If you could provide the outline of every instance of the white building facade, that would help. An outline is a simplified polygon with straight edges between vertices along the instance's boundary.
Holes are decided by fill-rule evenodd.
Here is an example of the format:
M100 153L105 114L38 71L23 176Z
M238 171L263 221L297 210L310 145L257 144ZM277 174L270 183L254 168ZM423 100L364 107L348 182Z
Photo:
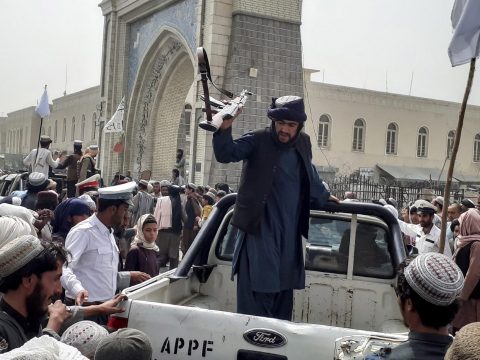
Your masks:
M310 81L311 70L305 70L305 93L307 116L306 131L312 138L313 161L321 171L334 172L338 175L349 175L353 173L359 173L366 176L391 177L398 180L423 181L445 179L453 146L460 108L460 104L456 103L333 85ZM454 178L460 182L472 183L479 182L480 162L480 106L468 106L455 166Z

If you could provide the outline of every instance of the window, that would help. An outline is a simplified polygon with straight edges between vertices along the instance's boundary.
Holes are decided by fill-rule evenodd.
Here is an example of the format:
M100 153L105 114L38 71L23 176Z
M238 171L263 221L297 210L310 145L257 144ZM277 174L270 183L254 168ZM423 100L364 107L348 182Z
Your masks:
M355 235L355 252L351 256L349 253L350 237L352 218L348 215L327 214L311 215L310 219L309 234L306 244L305 259L305 270L339 274L347 274L348 262L353 260L353 275L389 279L393 278L395 274L388 246L388 234L386 225L369 217L358 215L357 227ZM218 258L225 261L232 261L239 230L230 223L233 211L229 211L218 234L219 238L215 251Z
M417 143L417 157L427 157L428 149L428 129L425 127L421 127L418 132Z
M93 113L92 122L92 130L91 139L94 140L95 140L96 136L96 126L97 126L96 122L97 118L96 113Z
M364 151L365 131L365 121L362 119L357 119L354 124L353 140L352 149L354 151Z
M447 158L450 159L451 157L455 139L455 131L451 130L452 131L449 131L447 138Z
M82 115L81 128L81 135L80 140L84 141L85 129L85 115Z
M67 121L66 118L64 118L63 123L63 134L62 141L65 142L66 140L66 133L67 129L66 122Z
M348 264L352 257L349 250L352 223L350 218L341 218L324 214L320 216L310 218L309 236L306 244L305 263L306 270L318 271L330 273L347 274ZM394 278L394 271L387 243L387 231L380 224L358 219L355 237L355 251L353 255L353 275L380 278Z
M188 136L190 135L191 118L192 106L188 104L186 104L184 110L184 117L185 135Z
M59 121L55 120L54 133L54 142L57 142L57 138L58 132L57 133L58 128L57 130L58 126L58 122Z
M318 145L320 148L324 148L328 147L329 143L329 137L330 119L329 115L324 114L322 115L321 115L319 120L318 137L317 141Z
M51 138L51 126L48 127L48 132L47 133L50 138Z
M75 139L75 117L73 117L72 120L71 135L71 140L74 141Z
M390 123L387 128L386 141L386 149L385 151L387 155L396 155L397 153L397 142L398 126L394 123Z
M475 135L474 142L474 148L473 161L476 162L480 162L480 133L478 133Z

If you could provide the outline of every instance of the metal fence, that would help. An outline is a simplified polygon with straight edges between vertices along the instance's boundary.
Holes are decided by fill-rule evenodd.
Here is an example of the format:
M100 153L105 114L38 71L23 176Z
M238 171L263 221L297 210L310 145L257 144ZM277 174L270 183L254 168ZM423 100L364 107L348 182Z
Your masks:
M423 198L430 199L436 196L443 196L444 190L444 186L435 182L420 182L405 184L380 184L367 177L359 176L341 176L328 181L329 186L332 194L342 200L346 191L354 192L359 200L363 202L372 202L373 200L393 198L398 202L399 207L405 206L410 202ZM453 188L450 192L450 203L454 201L459 201L463 199L465 194L463 189Z

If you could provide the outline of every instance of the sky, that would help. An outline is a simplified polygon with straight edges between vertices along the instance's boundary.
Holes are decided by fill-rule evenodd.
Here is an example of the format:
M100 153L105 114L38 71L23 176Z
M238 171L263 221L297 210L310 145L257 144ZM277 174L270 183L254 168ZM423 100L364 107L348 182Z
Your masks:
M313 79L327 83L458 102L462 101L468 74L468 65L452 68L447 54L447 50L452 34L450 15L454 0L303 0L302 35L304 67L321 70ZM99 85L102 47L103 17L98 6L99 0L0 0L0 116L25 107L36 105L46 83L50 99L60 97L64 92L71 93L94 86ZM480 105L480 75L478 70L469 103Z

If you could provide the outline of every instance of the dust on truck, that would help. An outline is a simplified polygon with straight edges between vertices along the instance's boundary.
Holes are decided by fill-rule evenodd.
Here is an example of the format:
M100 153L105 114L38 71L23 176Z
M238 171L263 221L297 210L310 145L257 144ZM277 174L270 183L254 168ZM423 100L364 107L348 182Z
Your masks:
M236 313L236 284L231 279L232 261L237 229L230 224L236 195L232 194L225 197L217 204L177 269L159 275L143 283L123 290L129 299L123 304L127 311L111 317L109 325L116 328L129 326L146 332L153 344L153 358L159 360L181 359L242 360L252 359L263 360L292 359L298 360L325 359L361 359L364 355L384 346L395 346L406 340L406 332L397 303L394 287L397 266L407 257L397 220L388 210L379 205L360 203L328 203L322 210L311 210L309 239L303 239L306 274L305 289L295 292L292 322Z

